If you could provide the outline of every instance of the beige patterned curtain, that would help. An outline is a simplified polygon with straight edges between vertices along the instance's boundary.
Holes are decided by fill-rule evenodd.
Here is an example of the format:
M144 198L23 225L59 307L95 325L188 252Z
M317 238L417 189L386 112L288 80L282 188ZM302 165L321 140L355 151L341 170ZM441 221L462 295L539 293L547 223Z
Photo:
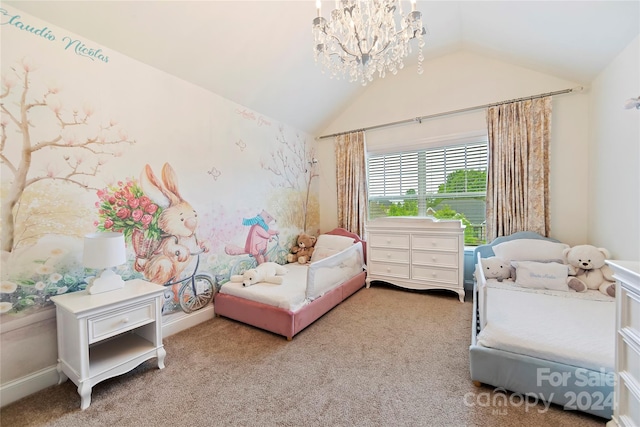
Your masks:
M487 241L519 231L533 231L545 236L550 236L548 198L549 176L549 145L551 122L551 96L506 104L488 108L487 119L489 142L489 157L487 195Z
M368 209L368 204L366 180L365 139L363 131L336 136L335 144L336 148L336 169L338 213L338 227L341 227L362 237L364 236L364 227Z

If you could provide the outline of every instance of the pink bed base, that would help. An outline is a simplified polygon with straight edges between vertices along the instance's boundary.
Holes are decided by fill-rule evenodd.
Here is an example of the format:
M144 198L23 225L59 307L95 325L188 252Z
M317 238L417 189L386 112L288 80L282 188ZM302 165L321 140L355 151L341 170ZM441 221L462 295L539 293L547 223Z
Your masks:
M214 302L215 315L229 318L284 336L290 341L294 336L361 288L365 286L366 272L363 272L356 276L295 312L226 294L217 293ZM343 229L338 228L326 234L353 236L357 241L361 241L358 236ZM366 243L362 240L363 249Z
M365 285L366 272L362 272L348 281L305 306L296 312L221 293L217 293L214 302L215 315L229 318L284 336L290 341L298 333Z

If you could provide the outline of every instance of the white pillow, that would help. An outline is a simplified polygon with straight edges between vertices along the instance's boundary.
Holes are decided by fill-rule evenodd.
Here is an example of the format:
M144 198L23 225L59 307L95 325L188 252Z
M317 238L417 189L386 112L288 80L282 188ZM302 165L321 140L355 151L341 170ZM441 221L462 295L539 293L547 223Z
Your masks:
M512 261L511 264L516 269L515 283L524 287L538 289L548 289L562 291L570 291L567 283L568 271L568 265L554 262L543 263L530 261Z
M554 260L564 260L563 251L570 247L567 244L538 239L516 239L518 240L507 241L494 246L493 249L495 256L510 261L514 260L519 261L526 260L531 261Z
M311 262L314 262L335 254L353 245L354 243L354 239L346 236L322 234L318 237L314 247L314 251L311 257Z

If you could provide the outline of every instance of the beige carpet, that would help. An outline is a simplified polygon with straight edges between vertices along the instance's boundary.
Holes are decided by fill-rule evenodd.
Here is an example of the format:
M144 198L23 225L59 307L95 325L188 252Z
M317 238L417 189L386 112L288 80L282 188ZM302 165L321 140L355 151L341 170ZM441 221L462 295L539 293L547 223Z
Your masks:
M91 407L84 411L79 410L80 399L72 382L51 387L5 407L0 412L1 426L303 426L604 426L605 420L553 406L546 411L543 405L528 407L515 397L507 407L490 404L493 388L486 386L475 388L469 378L468 348L471 334L471 302L460 303L454 294L436 292L418 293L380 286L360 291L288 342L282 337L222 318L217 318L165 339L166 368L158 371L154 360L146 362L130 373L98 384L93 390Z

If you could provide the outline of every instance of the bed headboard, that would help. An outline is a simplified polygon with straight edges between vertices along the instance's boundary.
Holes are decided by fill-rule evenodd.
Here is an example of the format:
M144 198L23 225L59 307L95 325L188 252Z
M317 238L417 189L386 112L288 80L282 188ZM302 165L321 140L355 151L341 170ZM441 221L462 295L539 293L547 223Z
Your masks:
M358 235L351 232L343 228L336 228L323 234L327 234L332 235L337 235L349 237L354 239L354 242L362 242L364 261L366 264L367 256L367 250L366 241L363 241Z
M480 245L475 248L473 254L474 258L474 266L477 262L478 254L480 254L482 258L486 258L494 256L493 246L497 245L504 242L513 240L522 239L537 239L546 240L558 243L561 242L557 240L552 238L545 237L535 232L529 231L523 231L514 233L508 236L502 236L495 239L490 243L484 245Z

